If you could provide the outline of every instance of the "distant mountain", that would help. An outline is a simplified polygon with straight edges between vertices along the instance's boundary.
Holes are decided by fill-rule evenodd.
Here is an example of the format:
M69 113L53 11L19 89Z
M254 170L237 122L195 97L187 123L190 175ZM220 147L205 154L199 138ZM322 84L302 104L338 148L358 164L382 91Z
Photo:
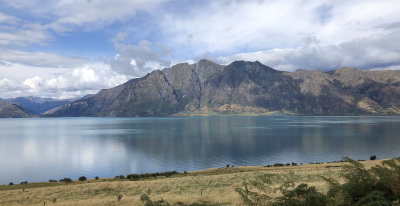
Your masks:
M15 103L3 100L0 100L0 118L17 118L30 117L32 116L27 110L17 103Z
M179 114L208 113L213 112L225 114L269 114L274 113L300 115L329 115L400 114L400 71L364 71L352 68L342 68L329 72L305 70L298 70L294 72L285 72L275 70L258 62L236 61L226 66L220 65L207 60L202 60L194 64L181 63L161 71L156 70L141 78L133 79L119 86L109 89L105 89L90 97L63 105L45 113L48 116L161 116Z
M63 105L72 101L71 99L60 99L62 100L49 98L31 97L19 97L17 98L7 99L7 101L18 103L20 105L25 108L33 114L39 115L49 110L57 107Z

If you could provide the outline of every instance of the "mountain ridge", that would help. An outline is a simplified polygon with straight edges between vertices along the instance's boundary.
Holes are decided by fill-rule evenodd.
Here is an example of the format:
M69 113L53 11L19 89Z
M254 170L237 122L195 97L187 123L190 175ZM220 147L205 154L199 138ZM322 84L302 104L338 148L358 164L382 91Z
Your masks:
M316 70L297 70L293 72L279 71L258 62L235 61L228 65L220 65L208 60L201 60L195 64L182 63L160 70L156 70L140 78L130 80L122 85L109 89L104 89L90 97L63 105L45 113L45 116L111 116L115 117L150 116L167 116L181 113L212 112L223 114L240 114L245 113L264 114L274 112L299 115L347 115L400 114L400 71L367 71L346 67L327 72Z

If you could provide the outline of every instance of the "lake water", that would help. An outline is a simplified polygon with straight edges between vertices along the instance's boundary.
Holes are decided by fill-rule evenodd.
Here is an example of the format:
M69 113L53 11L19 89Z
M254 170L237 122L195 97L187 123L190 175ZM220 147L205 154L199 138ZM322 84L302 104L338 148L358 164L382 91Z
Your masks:
M325 162L339 160L345 155L355 159L368 159L372 154L380 158L388 158L400 156L400 117L391 116L387 117L373 116L345 117L341 116L325 117L274 116L270 117L220 116L215 117L134 118L43 118L21 119L0 119L0 184L7 184L11 181L18 183L22 181L34 182L67 177L75 179L82 175L92 178L96 176L103 177L112 177L122 174L170 171L196 170L231 165L265 165L277 163L292 163Z

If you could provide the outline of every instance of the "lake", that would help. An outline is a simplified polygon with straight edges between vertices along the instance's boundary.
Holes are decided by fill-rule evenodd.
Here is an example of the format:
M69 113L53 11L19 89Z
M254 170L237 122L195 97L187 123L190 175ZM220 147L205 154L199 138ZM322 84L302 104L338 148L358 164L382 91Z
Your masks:
M67 177L75 179L83 175L89 178L98 177L112 177L122 174L170 171L175 170L180 172L217 167L251 165L265 165L277 163L292 163L325 162L339 160L345 155L355 159L368 159L372 155L377 155L378 159L400 156L400 117L394 116L327 116L321 117L301 116L213 116L209 117L122 118L38 118L16 119L0 119L0 184L17 183L22 181L35 182Z

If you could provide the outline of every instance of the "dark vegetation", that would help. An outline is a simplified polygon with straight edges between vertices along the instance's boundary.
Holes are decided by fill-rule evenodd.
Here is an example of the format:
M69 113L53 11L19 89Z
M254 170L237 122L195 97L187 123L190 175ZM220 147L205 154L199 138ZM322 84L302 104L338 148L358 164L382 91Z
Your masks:
M243 183L243 187L234 189L239 195L245 205L252 206L266 205L285 206L297 205L302 206L322 206L326 205L331 206L373 206L400 205L400 157L384 161L380 165L367 169L358 161L346 157L342 159L350 164L344 166L340 174L343 184L335 179L331 178L321 177L329 186L329 191L325 194L318 191L315 187L304 184L295 185L292 177L294 174L288 176L284 182L280 187L273 187L273 176L269 174L265 174L252 181ZM269 194L280 192L281 196L273 199Z
M86 181L88 179L84 176L80 176L79 179L79 181Z
M161 176L170 177L170 176L178 174L178 172L176 171L167 171L169 172L154 173L136 174L130 174L126 176L127 179L132 180L136 180L150 178L158 178L156 177ZM116 176L116 178L119 177L121 176Z
M72 179L68 178L62 178L64 179L60 179L59 182L69 183L72 182Z

